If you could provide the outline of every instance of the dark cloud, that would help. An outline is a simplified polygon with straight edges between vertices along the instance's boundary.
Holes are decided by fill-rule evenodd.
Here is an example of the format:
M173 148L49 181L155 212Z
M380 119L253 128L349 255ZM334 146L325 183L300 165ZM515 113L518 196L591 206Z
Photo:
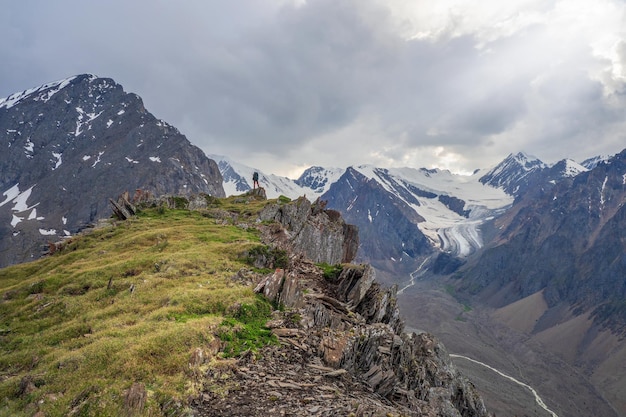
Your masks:
M428 15L420 16L413 32L434 31L438 34L407 39L409 16L399 16L393 2L366 0L250 1L191 0L182 2L113 0L102 4L72 0L30 0L5 4L0 19L0 96L83 72L112 78L143 98L148 109L178 128L208 153L221 153L269 171L284 173L295 166L313 165L342 166L349 164L377 163L430 166L452 161L467 171L494 163L510 152L524 150L551 161L564 156L583 158L598 153L616 153L623 144L626 41L615 42L612 58L588 46L595 40L578 34L555 14L554 3L534 10L541 17L526 25L518 22L523 12L494 23L470 15L455 14L439 28L430 27ZM609 37L624 37L609 20L596 23L598 32L606 30ZM426 3L418 10L429 10Z

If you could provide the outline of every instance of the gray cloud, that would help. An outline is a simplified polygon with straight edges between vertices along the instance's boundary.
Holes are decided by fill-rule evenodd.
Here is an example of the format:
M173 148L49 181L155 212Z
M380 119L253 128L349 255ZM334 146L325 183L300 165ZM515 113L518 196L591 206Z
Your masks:
M386 3L373 0L325 0L257 2L252 0L175 2L138 0L131 2L117 0L101 4L71 0L51 2L31 0L6 4L0 17L0 96L83 72L110 77L141 96L150 112L174 125L208 153L222 153L270 172L284 173L310 164L333 166L369 163L393 165L447 166L468 171L495 163L511 152L524 150L550 162L563 157L584 158L599 153L617 153L623 145L626 48L623 29L611 19L572 35L571 22L559 18L554 4L537 6L529 23L506 16L500 21L456 15L436 29L423 23L439 21L426 15L417 17L412 31L437 34L407 39L410 21ZM594 39L616 38L603 55L590 47ZM592 39L593 30L603 32Z

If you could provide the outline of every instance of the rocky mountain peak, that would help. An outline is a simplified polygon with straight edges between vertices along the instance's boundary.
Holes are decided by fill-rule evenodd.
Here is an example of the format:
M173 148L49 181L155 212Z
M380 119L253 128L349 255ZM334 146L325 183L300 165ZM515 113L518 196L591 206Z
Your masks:
M571 159L567 158L560 161L553 165L552 170L556 172L561 178L569 177L573 177L581 173L589 170L589 169Z
M599 155L587 159L583 161L580 165L590 170L594 168L599 164L602 163L606 163L612 157L609 155Z
M111 215L108 200L126 191L144 190L157 195L203 193L224 197L222 177L215 162L206 157L200 149L192 145L177 129L149 113L138 95L126 92L113 79L84 74L29 89L0 100L0 182L0 232L10 238L0 241L0 267L38 257L46 243L74 233L99 219Z
M536 158L528 155L522 152L515 154L510 154L500 163L490 170L479 179L481 183L490 185L498 188L502 188L511 195L518 195L524 192L531 185L533 177L533 173L539 172L547 167L543 162Z
M592 310L598 322L606 321L609 325L623 325L626 321L626 309L620 304L626 295L623 277L626 273L623 255L626 250L623 240L619 237L624 228L624 216L626 212L626 150L604 163L600 164L593 169L558 181L550 188L543 188L518 200L508 212L495 222L499 232L491 247L484 251L478 262L462 272L465 287L474 286L473 290L514 284L500 303L505 304L542 290L550 308L563 302L577 307L579 313ZM567 165L567 160L551 168L560 170Z

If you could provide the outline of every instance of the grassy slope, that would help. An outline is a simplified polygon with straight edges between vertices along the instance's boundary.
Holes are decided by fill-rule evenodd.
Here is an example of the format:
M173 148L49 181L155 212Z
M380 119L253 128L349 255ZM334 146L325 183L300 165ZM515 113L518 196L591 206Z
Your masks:
M266 203L236 204L232 199L220 201L222 208L238 212L239 219L225 221L209 211L203 213L180 210L146 210L134 219L75 238L63 251L37 261L0 269L0 416L32 415L40 409L46 416L77 415L115 416L124 414L124 393L135 381L145 385L148 395L144 415L162 415L174 404L184 404L185 399L197 392L198 370L189 365L191 358L200 349L206 357L217 344L215 335L221 327L235 326L242 306L261 306L260 313L268 313L250 287L238 284L230 278L246 265L241 254L260 243L257 229L235 226ZM228 337L229 331L220 331Z

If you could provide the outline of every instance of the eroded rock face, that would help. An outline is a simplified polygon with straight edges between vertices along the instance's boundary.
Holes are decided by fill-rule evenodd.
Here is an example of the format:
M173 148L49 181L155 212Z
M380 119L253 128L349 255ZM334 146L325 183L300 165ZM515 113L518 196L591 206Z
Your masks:
M459 374L441 343L431 334L405 334L396 301L396 288L384 289L374 281L374 270L368 265L346 265L338 278L325 278L320 270L310 262L301 259L294 261L289 271L280 270L261 281L256 289L272 301L279 302L299 316L300 320L292 331L285 329L280 318L271 324L280 338L288 337L291 343L307 353L308 361L318 361L336 372L346 372L346 377L360 382L394 406L398 412L413 416L488 416L483 402L472 384Z
M291 203L287 204L270 204L261 212L259 217L261 221L275 221L281 228L272 228L265 236L265 241L282 249L286 249L294 253L300 253L309 259L317 263L337 264L350 262L355 258L358 247L358 230L355 226L346 224L338 212L325 209L325 203L319 200L311 204L306 198L302 197Z

